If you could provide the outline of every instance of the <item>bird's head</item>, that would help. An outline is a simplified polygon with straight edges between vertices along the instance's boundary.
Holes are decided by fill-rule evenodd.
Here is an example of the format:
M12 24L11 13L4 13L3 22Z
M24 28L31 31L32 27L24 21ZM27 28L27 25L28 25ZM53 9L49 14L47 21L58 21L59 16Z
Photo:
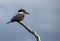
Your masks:
M27 12L23 9L19 9L18 12L20 14L30 14Z

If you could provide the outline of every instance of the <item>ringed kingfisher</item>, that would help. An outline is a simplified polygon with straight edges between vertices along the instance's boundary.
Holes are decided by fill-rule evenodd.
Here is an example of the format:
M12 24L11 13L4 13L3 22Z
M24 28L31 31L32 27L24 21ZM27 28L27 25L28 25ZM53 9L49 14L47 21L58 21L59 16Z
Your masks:
M25 14L30 14L23 9L19 9L17 14L11 18L11 19L7 24L14 22L18 22L22 21L25 17Z

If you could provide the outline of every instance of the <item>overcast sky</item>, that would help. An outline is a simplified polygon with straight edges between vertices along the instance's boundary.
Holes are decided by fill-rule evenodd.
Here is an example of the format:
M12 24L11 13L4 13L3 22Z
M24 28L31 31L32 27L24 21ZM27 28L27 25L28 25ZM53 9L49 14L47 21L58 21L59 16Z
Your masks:
M31 34L19 24L17 22L8 24L5 24L9 21L10 21L11 18L16 14L17 14L17 11L22 8L23 9L24 9L31 14L27 15L26 15L25 19L22 21L26 23L25 24L34 29L35 31L36 29L36 31L39 35L42 41L60 41L60 0L0 0L0 41L36 41L33 35Z

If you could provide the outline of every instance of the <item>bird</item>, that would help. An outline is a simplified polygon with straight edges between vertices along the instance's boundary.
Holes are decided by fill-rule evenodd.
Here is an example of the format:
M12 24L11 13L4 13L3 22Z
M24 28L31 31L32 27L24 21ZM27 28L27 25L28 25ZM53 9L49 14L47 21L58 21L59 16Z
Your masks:
M27 11L23 9L19 9L17 14L11 18L12 19L8 22L6 23L8 24L14 22L19 22L23 20L25 18L25 14L29 14L30 13L26 12Z

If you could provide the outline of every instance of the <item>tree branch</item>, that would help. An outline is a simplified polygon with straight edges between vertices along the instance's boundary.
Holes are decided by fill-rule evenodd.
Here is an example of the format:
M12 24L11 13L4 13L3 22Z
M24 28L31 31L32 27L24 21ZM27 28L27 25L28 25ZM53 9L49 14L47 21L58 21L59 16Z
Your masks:
M34 35L37 41L41 41L39 36L34 30L27 26L21 21L22 22L17 22L20 24L27 30Z

